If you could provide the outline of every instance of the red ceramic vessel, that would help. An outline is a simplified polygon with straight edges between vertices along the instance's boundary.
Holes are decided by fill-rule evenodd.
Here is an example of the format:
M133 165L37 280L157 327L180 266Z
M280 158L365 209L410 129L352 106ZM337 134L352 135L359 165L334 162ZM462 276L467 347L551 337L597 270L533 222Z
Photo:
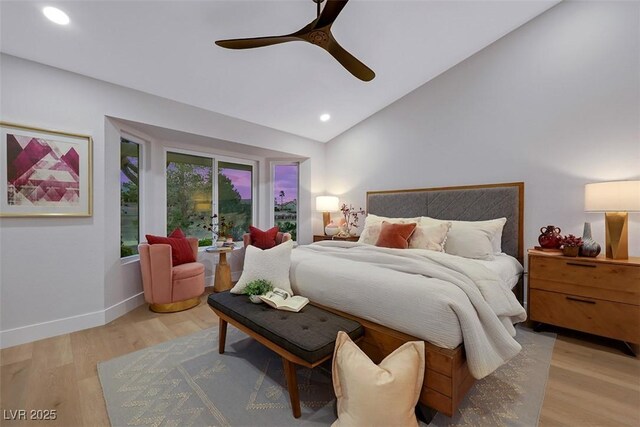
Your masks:
M553 225L549 225L540 229L541 234L538 238L539 243L542 248L549 249L555 249L560 247L561 229Z

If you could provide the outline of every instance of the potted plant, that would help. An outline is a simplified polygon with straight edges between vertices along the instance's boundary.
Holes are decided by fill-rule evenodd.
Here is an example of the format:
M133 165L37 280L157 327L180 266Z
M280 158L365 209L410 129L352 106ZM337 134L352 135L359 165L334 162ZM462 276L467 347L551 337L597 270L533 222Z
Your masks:
M258 297L265 294L273 289L273 285L270 281L262 279L258 279L248 283L244 291L245 294L248 295L251 302L256 303L260 303L263 301Z
M563 255L567 256L574 257L578 256L579 250L583 243L581 238L570 234L560 239L561 248L562 246Z

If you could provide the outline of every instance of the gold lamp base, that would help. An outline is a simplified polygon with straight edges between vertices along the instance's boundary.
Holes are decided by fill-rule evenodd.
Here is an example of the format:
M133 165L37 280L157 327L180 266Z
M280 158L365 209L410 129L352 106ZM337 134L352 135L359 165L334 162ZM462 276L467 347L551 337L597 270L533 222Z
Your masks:
M323 212L323 234L327 235L326 234L326 230L325 232L326 227L330 222L330 212Z
M628 212L605 212L606 244L606 258L622 260L623 259L628 259Z

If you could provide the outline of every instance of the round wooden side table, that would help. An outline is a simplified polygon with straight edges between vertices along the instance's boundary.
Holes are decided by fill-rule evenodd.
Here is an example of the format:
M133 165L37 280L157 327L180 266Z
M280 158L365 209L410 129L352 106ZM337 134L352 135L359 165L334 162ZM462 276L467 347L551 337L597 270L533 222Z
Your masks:
M219 254L219 260L216 267L213 291L216 292L222 292L232 288L231 270L226 258L226 255L236 249L235 247L210 247L206 249L206 253L215 253Z

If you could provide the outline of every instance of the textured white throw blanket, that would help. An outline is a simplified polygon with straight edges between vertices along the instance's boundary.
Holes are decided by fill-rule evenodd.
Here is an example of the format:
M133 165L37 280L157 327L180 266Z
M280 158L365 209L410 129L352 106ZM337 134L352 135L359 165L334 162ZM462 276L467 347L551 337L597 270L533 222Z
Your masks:
M485 377L518 353L522 347L514 340L515 330L512 324L526 320L526 313L511 291L502 286L496 274L475 261L434 251L389 249L349 242L326 241L299 247L293 251L290 275L294 292L307 296L313 301L384 325L410 334L438 345L452 348L464 342L470 372L477 379Z

